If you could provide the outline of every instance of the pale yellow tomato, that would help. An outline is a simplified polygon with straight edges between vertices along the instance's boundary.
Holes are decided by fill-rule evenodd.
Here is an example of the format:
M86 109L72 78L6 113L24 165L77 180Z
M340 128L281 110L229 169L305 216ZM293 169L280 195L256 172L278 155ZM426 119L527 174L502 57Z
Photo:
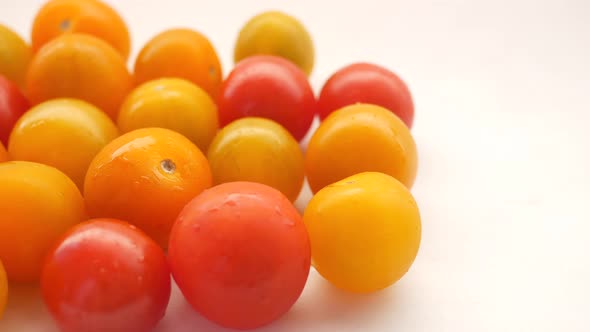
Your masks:
M209 149L208 156L212 171L215 184L237 181L245 181L263 183L280 191L292 201L296 200L301 190L304 179L304 161L302 152L297 142L286 129L274 121L262 118L252 117L247 117L235 121L223 128L215 138Z
M268 11L255 16L247 22L240 32L234 50L234 60L236 63L247 57L254 55L273 55L282 57L289 60L295 64L309 76L314 66L314 48L313 41L309 33L301 22L294 17L285 13L277 11Z
M119 113L117 124L123 133L142 128L155 127L170 129L182 134L188 138L205 153L218 129L218 121L217 106L208 94L204 90L187 80L175 78L164 78L147 82L138 87L128 96Z
M103 112L94 106L81 100L69 99L54 99L35 106L23 115L16 124L10 136L8 150L13 160L23 160L37 162L55 167L70 177L82 191L86 170L94 157L105 145L118 136L118 131L112 120Z
M334 285L347 291L364 293L376 291L390 286L402 277L412 265L418 252L421 239L421 223L419 211L416 202L405 186L390 176L376 172L365 172L344 179L322 189L312 198L304 213L304 220L311 240L313 264L319 273Z
M0 260L0 319L1 321L2 317L7 301L8 293L8 284L5 270L4 269L2 262Z
M415 142L407 126L395 115L390 111L380 106L359 103L347 106L331 114L321 124L310 140L306 154L306 172L311 190L315 192L328 185L349 176L366 171L376 171L391 175L410 188L415 180L418 162Z
M18 85L22 88L24 87L26 73L32 57L31 47L15 32L7 27L0 24L0 75L4 76Z
M16 282L35 282L39 280L42 266L45 256L55 242L72 226L86 219L84 201L80 192L74 183L64 174L55 168L41 164L24 161L8 161L0 164L0 210L2 214L0 221L0 259L4 265L9 280Z

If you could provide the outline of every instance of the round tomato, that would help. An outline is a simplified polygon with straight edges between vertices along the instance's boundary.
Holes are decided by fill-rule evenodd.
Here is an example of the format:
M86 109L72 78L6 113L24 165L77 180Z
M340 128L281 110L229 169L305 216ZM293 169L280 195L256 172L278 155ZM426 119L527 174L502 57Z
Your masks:
M109 143L96 155L88 169L84 186L84 195L90 217L111 217L127 221L143 230L163 247L167 246L169 233L178 214L190 200L212 185L212 178L209 165L203 153L184 136L169 129L157 128L145 128L132 131L121 136Z
M404 82L395 74L387 69L377 65L368 63L355 63L341 69L335 73L327 80L320 93L318 100L318 111L320 119L324 119L332 112L345 106L357 103L365 103L378 105L388 109L402 119L403 122L411 129L414 117L414 107L412 97L408 88Z
M170 129L179 132L188 138L205 153L219 127L218 122L217 106L207 93L203 89L184 79L170 78L164 78L147 82L135 89L127 98L122 107L118 117L118 126L124 133L137 129L149 127L158 127Z
M376 171L385 173L393 176L410 188L413 184L417 171L417 152L414 140L409 130L402 121L388 110L379 106L367 104L355 104L343 108L333 113L321 124L310 140L306 154L305 166L308 181L311 189L314 193L326 186L349 176L366 171Z
M67 232L48 255L45 261L41 279L41 286L44 302L63 332L143 332L151 330L163 317L168 304L171 290L170 274L165 255L161 248L146 235L133 226L123 222L111 219L98 219L81 223Z
M310 266L310 247L308 235L298 212L288 199L278 191L265 185L247 182L234 182L219 185L206 191L191 201L180 214L171 233L169 249L169 261L174 278L185 297L194 309L213 322L226 327L240 329L250 329L265 325L280 317L289 310L299 297L308 277Z
M220 98L218 101L220 121L222 127L239 118L246 117L263 117L276 121L288 130L297 141L301 140L309 130L315 114L316 102L314 94L305 74L295 65L289 61L277 56L258 55L249 57L238 63L223 84Z
M126 24L119 14L111 7L105 3L99 0L52 0L47 2L37 13L34 19L32 30L32 46L34 53L38 50L45 44L55 38L63 34L70 33L81 33L88 34L101 39L105 41L115 48L124 58L128 57L130 49L130 36Z
M74 98L86 101L98 107L115 120L120 107L123 101L132 88L132 78L128 71L124 60L117 51L104 41L88 35L74 33L62 35L45 44L35 55L31 63L27 78L27 92L32 104L37 104L55 98Z
M14 125L20 117L29 107L29 103L16 85L4 77L0 75L0 140L4 145L8 145L8 139Z
M0 321L2 318L2 316L6 306L8 294L8 283L5 270L1 261L0 262Z
M4 264L9 279L16 282L34 282L38 280L42 266L43 258L56 240L65 233L68 229L86 218L83 198L75 184L65 174L50 166L24 161L11 161L0 163L0 210L2 214L0 221L0 259Z
M96 154L109 142L118 136L118 131L114 123L105 113L92 105L82 101L73 99L54 99L35 106L20 118L11 134L8 150L11 157L16 160L24 160L38 162L55 167L70 177L82 191L86 171L90 163Z
M188 29L171 29L158 34L147 43L141 50L135 62L134 73L135 84L138 85L154 79L170 77L183 78L192 82L203 89L215 100L218 96L223 77L222 67L215 49L209 40L202 34L196 31Z
M238 181L256 182L268 185L280 191L292 201L296 200L302 188L304 179L304 158L298 142L292 137L288 131L275 122L267 119L250 117L234 121L220 131L215 138L208 152L208 159L210 163L215 184Z
M365 172L346 178L320 190L311 200L304 213L304 221L310 236L314 266L321 275L336 286L347 291L364 293L376 291L392 285L407 272L417 255L421 238L421 225L419 212L416 202L405 186L391 176L375 172Z
M31 50L28 44L16 33L4 25L0 24L0 75L4 76L8 79L16 83L20 88L24 87L26 73L31 59Z
M308 76L311 72L314 65L314 47L312 39L308 31L298 19L285 13L278 11L268 11L257 15L248 21L240 31L234 51L234 62L238 62L249 56L263 54L280 56L291 61L304 71Z

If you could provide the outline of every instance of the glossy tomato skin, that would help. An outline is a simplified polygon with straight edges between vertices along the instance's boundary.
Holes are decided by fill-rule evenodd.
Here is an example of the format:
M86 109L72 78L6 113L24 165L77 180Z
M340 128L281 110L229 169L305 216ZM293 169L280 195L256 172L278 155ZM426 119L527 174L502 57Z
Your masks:
M143 332L150 331L163 317L170 298L171 282L169 271L164 253L156 243L136 228L124 222L112 219L94 219L80 224L70 229L47 256L42 274L41 283L43 299L53 317L64 332Z
M188 204L179 216L171 234L169 249L169 261L174 278L185 297L194 309L210 320L222 326L239 329L250 329L268 324L288 311L301 294L309 273L310 265L310 245L308 235L298 212L287 198L278 191L265 185L248 182L233 182L219 185L204 192Z
M330 77L323 86L318 99L318 112L320 119L324 119L332 112L350 104L359 103L375 104L386 108L395 114L411 129L414 118L414 105L410 91L405 83L399 76L387 69L372 63L355 63L339 70Z
M257 55L246 58L238 63L223 84L220 98L218 100L220 124L224 126L239 118L253 116L266 118L276 121L287 129L298 142L307 134L312 123L316 109L316 102L314 94L305 74L295 65L288 60L277 56L265 55Z
M29 109L30 105L28 101L16 84L1 75L0 76L0 140L6 147L8 144L8 139L13 127L23 113L24 114Z

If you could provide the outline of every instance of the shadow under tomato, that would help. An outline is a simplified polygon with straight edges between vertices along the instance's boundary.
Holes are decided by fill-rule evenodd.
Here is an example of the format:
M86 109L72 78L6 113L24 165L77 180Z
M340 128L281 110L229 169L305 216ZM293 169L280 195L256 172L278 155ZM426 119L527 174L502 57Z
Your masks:
M40 293L40 289L38 285L22 284L10 284L9 287L8 301L6 309L0 323L0 331L28 331L51 332L57 332L58 330L54 323L50 320L48 312L44 304Z

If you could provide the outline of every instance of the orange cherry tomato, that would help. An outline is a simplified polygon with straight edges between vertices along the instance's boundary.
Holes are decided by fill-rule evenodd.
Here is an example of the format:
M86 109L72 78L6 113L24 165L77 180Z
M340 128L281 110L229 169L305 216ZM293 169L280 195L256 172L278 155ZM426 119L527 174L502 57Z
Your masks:
M41 164L23 161L0 162L0 210L2 214L0 221L0 259L3 263L9 279L16 282L35 282L39 279L44 257L57 239L61 236L71 227L87 218L84 207L84 201L76 185L64 174L55 168Z
M134 90L125 100L118 117L118 125L122 132L127 132L137 129L149 127L158 127L170 129L179 132L188 138L205 153L219 127L218 121L217 106L206 92L192 83L183 79L171 78L165 78L146 82Z
M145 128L132 131L115 139L101 150L91 163L86 176L84 188L84 195L89 213L91 217L107 217L128 221L144 231L163 247L167 246L169 233L175 219L186 203L213 184L209 165L204 155L192 142L182 135L171 130L160 128Z
M18 34L0 23L0 75L4 76L11 81L15 82L20 88L23 88L25 84L25 78L32 55L30 47Z
M11 134L8 150L14 160L24 160L37 162L56 167L70 177L82 191L86 171L90 163L96 154L109 142L118 136L118 131L115 125L107 115L92 105L82 101L73 99L55 99L40 104L34 107L22 116L16 124Z
M27 90L31 104L37 104L55 98L74 98L86 101L98 107L115 120L120 107L123 101L132 88L132 80L122 57L109 45L105 42L92 36L80 34L65 34L50 41L37 52L32 61L27 78Z
M391 175L410 188L413 184L417 171L417 154L415 142L407 126L396 116L385 108L375 105L359 103L345 107L334 112L323 121L310 140L306 153L305 167L308 181L311 189L314 193L326 186L347 177L361 172L374 171Z
M3 265L1 261L0 262L0 321L2 318L2 316L6 306L8 294L8 283L6 273Z
M124 58L128 57L130 49L130 36L126 24L119 14L111 7L102 1L96 0L51 0L46 3L37 13L34 19L32 30L32 47L34 52L37 52L41 47L54 38L67 33L82 33L92 35L103 40L108 43L118 51Z
M310 245L308 235L299 213L289 200L277 190L262 184L247 182L233 182L219 185L204 192L188 203L178 217L170 237L169 258L172 274L184 296L194 309L210 320L222 326L237 329L250 329L264 326L284 315L298 299L308 278L310 267Z
M215 49L209 40L199 32L187 29L173 29L162 32L149 41L140 52L135 62L134 77L136 85L158 78L170 77L183 78L192 82L206 91L215 100L218 96L223 77L222 67Z
M151 331L164 315L170 297L171 285L170 273L164 252L155 242L135 227L124 222L112 219L93 219L75 226L66 233L56 244L45 260L41 281L41 288L45 304L63 332L142 332Z
M304 180L304 159L303 154L298 143L285 128L273 121L262 118L247 117L234 121L220 131L214 140L208 152L208 157L211 167L215 184L238 181L256 182L268 185L280 191L292 201L296 200L301 190Z

